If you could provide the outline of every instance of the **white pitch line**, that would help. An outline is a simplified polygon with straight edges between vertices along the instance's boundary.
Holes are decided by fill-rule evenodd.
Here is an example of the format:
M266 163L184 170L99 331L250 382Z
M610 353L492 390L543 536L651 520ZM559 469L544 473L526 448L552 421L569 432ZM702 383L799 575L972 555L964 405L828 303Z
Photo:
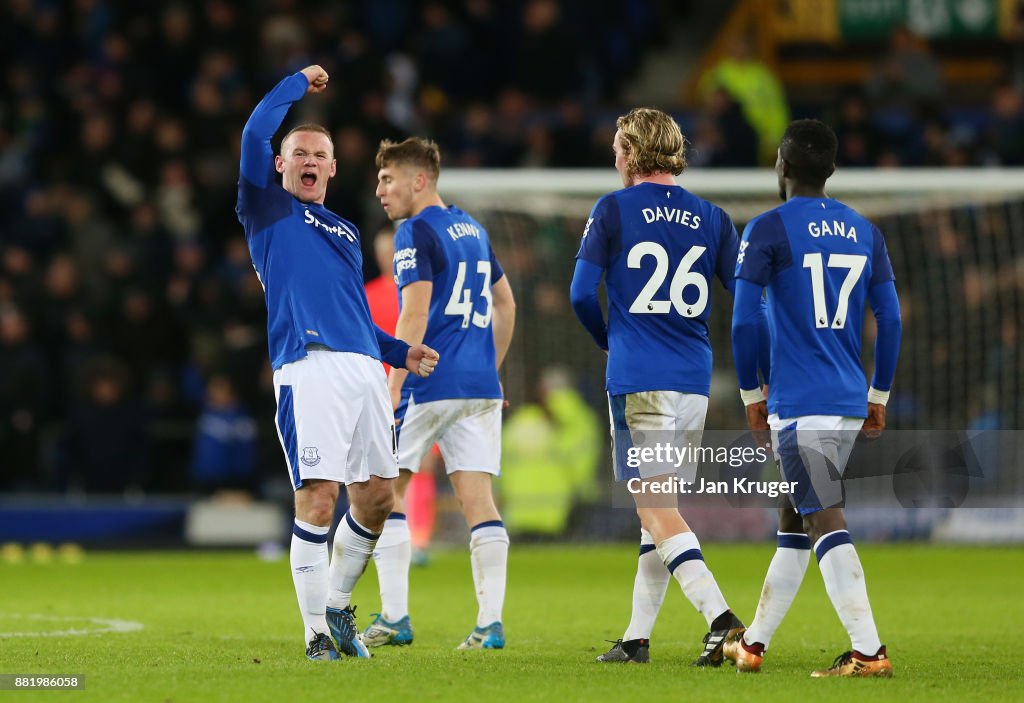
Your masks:
M76 616L64 616L37 614L20 614L0 613L0 621L6 618L53 622L84 621L95 625L90 628L81 628L73 627L63 630L55 630L31 632L0 632L0 638L58 636L78 636L100 634L135 632L143 629L144 625L140 622L116 619L97 618Z

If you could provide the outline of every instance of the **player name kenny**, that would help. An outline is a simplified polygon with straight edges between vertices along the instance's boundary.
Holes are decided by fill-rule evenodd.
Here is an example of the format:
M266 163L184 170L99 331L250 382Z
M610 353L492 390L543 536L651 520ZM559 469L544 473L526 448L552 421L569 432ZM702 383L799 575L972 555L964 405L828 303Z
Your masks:
M471 236L479 239L481 235L479 228L472 224L468 223L456 222L448 227L446 230L452 240L457 240L466 236Z

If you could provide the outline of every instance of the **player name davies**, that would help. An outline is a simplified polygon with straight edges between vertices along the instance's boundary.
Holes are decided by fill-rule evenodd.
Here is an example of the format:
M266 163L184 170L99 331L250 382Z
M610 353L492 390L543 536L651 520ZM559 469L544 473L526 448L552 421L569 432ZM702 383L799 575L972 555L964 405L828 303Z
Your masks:
M479 228L472 224L468 223L456 222L448 227L446 230L449 235L454 241L466 236L472 236L479 239L481 236Z
M659 221L673 222L694 229L698 229L700 225L701 219L699 215L695 215L690 211L677 208L663 207L658 207L652 208L643 208L641 212L647 224L649 224Z
M852 240L857 241L856 231L853 225L847 227L847 223L840 221L822 221L818 222L812 221L808 223L808 231L811 236L815 238L823 236L841 236Z

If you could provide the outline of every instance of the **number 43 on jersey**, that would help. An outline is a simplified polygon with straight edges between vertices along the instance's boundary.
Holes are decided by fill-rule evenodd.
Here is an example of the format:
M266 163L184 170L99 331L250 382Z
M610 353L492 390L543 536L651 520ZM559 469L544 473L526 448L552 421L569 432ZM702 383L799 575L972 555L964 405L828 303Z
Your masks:
M474 311L474 304L472 290L466 286L466 276L467 262L463 261L459 262L455 280L449 300L444 310L445 314L462 318L461 328L465 329L469 327L471 321L475 327L486 328L490 324L492 313L491 272L491 261L477 260L476 273L482 276L480 296L484 298L486 307L483 314Z

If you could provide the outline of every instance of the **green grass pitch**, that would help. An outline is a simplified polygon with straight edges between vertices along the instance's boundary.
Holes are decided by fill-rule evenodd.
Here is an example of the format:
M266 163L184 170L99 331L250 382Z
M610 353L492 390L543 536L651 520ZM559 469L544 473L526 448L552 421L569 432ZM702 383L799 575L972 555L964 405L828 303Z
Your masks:
M599 665L592 661L626 626L636 553L634 545L523 547L513 544L505 618L508 647L501 652L455 652L454 648L473 626L475 608L468 557L464 549L436 553L429 567L413 570L411 602L416 641L411 647L377 649L375 659L312 664L303 658L300 621L286 560L264 563L249 553L89 553L81 564L0 564L0 634L89 628L85 617L140 621L141 631L103 634L0 637L0 674L86 674L86 690L56 692L0 691L0 700L209 702L220 701L562 701L811 701L1024 700L1021 654L1024 637L1024 552L1018 548L948 548L918 545L861 546L874 612L896 670L893 680L810 680L810 669L826 665L848 646L846 636L830 606L814 561L793 608L775 639L761 675L739 675L730 669L698 670L686 666L699 652L706 625L673 582L652 638L652 665ZM764 571L774 551L773 545L708 545L704 553L731 605L744 620L752 618ZM364 628L379 603L372 565L357 590L358 621Z

